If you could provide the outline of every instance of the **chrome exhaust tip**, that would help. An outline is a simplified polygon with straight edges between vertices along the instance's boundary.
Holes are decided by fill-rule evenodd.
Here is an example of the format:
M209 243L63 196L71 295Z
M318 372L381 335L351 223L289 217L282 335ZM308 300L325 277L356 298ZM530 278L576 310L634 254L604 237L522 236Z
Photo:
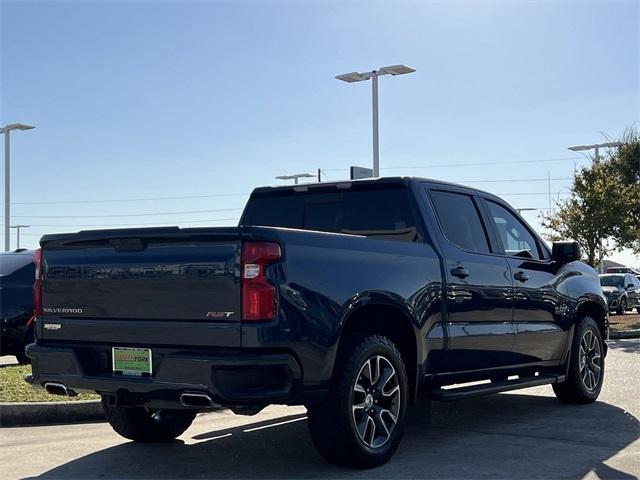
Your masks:
M65 396L70 397L77 396L77 392L73 390L67 388L64 384L53 382L46 382L44 385L45 390L50 394L54 395Z
M185 407L200 408L215 407L216 405L213 400L208 394L202 393L185 392L180 395L180 404Z

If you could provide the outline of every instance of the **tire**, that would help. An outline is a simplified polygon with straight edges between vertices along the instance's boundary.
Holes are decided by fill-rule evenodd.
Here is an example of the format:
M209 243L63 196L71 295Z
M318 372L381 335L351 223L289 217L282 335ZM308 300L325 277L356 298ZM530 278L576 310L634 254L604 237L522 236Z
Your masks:
M564 382L553 384L553 389L556 396L561 402L571 404L586 404L594 402L598 397L603 384L605 361L604 356L605 348L600 330L595 321L589 317L585 317L577 325L575 331L570 354L570 362L566 378Z
M24 338L24 344L21 349L16 352L15 355L19 364L22 365L27 365L31 363L30 358L26 356L25 349L27 345L35 341L34 328L32 324L27 331Z
M371 468L387 462L396 451L402 436L408 393L408 382L405 366L399 351L393 342L386 337L377 334L350 340L345 346L336 366L328 398L321 404L308 407L308 425L312 440L321 455L329 462L344 466L360 468Z
M624 315L626 312L628 307L627 306L627 299L624 297L622 297L620 301L620 303L618 309L616 313L619 315Z
M152 410L142 407L130 407L110 406L106 404L105 397L102 397L102 404L105 415L112 428L120 435L128 439L141 442L164 442L173 440L185 432L192 423L196 415L196 410L174 410L170 409Z

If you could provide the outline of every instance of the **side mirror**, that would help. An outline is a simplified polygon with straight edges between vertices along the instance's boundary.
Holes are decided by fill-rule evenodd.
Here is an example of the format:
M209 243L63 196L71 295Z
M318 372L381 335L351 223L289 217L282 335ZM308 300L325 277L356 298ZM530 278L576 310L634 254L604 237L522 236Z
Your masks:
M630 283L626 285L625 289L628 289L626 290L634 288L634 285Z
M561 242L554 242L552 246L552 256L554 261L560 264L564 264L579 260L580 260L581 256L580 248L578 243L574 241L563 241Z

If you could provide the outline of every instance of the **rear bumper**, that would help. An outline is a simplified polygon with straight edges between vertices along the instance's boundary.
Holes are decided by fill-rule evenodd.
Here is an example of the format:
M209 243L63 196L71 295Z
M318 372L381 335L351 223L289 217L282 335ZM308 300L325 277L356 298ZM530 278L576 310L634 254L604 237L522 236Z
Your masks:
M113 396L122 404L180 408L180 396L184 393L205 393L220 405L264 405L272 403L298 403L301 397L302 373L295 356L285 352L279 353L246 352L239 349L213 353L198 351L182 351L153 349L154 371L152 377L127 377L114 375L110 370L110 352L108 348L99 346L60 346L32 344L26 348L27 355L32 361L33 374L26 378L28 382L37 387L43 387L47 383L60 384L75 392L96 392Z

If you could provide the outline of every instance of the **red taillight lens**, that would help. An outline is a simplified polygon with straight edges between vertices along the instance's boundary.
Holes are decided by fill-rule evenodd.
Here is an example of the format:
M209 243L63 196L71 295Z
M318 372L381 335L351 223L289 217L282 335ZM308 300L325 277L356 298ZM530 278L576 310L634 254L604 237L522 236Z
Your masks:
M43 313L42 309L42 305L41 278L42 252L40 248L37 248L34 253L35 275L34 283L33 288L33 299L34 315L37 317L41 317Z
M275 317L276 295L276 288L265 279L265 267L281 258L281 249L277 243L265 242L247 242L243 243L242 258L242 321L259 321L270 320Z

